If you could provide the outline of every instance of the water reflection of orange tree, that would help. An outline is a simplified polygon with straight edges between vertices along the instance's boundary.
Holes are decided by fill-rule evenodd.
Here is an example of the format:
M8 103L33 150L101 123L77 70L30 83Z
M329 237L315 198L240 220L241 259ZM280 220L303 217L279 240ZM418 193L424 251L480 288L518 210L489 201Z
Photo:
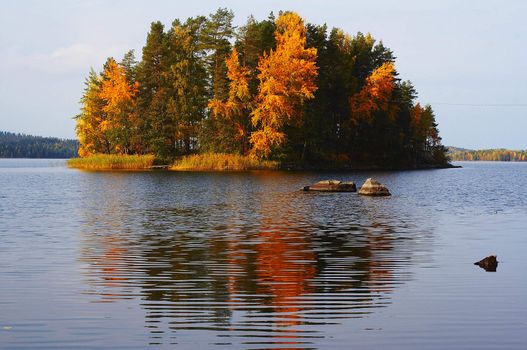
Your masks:
M308 282L316 276L316 258L305 233L289 229L285 226L281 228L276 227L270 228L263 227L259 234L261 241L256 248L258 256L256 262L258 280L259 294L271 295L270 305L277 316L275 322L277 326L293 326L301 324L301 318L299 314L304 309L298 299L301 296L314 291L313 287Z
M377 294L389 291L393 286L393 270L398 264L393 259L395 234L389 225L369 223L344 230L332 220L316 220L327 214L327 208L319 207L320 211L297 208L299 196L273 195L262 191L260 196L247 197L242 210L231 207L241 195L228 199L223 206L162 208L143 211L141 218L132 219L139 223L134 232L127 232L125 223L131 220L126 210L116 210L108 213L107 223L114 225L105 232L96 216L88 218L87 231L96 231L87 235L85 257L89 258L93 275L104 276L104 281L132 276L130 281L116 281L112 288L131 286L141 288L141 304L146 313L147 326L159 335L160 318L167 317L171 329L201 329L213 326L217 330L243 330L247 323L237 324L233 322L233 311L240 310L248 317L255 316L265 318L266 328L282 329L273 333L277 344L300 344L300 326L304 325L307 313L311 323L328 317L328 310L338 309L339 318L345 315L360 317L362 312L371 312L371 307L364 311L364 305L371 305ZM332 307L327 310L320 296L329 293L347 293L351 296L332 302ZM247 307L259 314L247 312ZM325 227L318 222L328 222Z
M310 231L300 227L299 223L304 221L304 214L292 205L289 197L278 196L274 198L263 198L260 207L261 221L257 237L259 242L255 247L257 257L255 261L255 269L257 273L257 290L259 295L265 295L270 296L263 301L270 307L270 312L262 311L269 315L270 320L274 326L273 345L296 346L303 344L302 335L298 327L304 323L302 313L305 309L305 303L301 300L304 295L314 292L314 288L310 282L317 276L317 258L310 240Z
M103 302L111 302L125 297L127 283L129 279L130 265L127 260L129 253L129 238L125 229L128 221L126 208L124 208L121 198L116 194L116 190L121 182L119 180L120 174L112 174L108 182L114 191L104 191L105 195L104 201L98 195L99 191L88 191L84 213L84 225L80 228L83 239L80 260L89 264L87 274L90 279L90 283L96 287L104 287L98 294ZM102 211L101 205L105 205Z
M379 223L374 223L371 229L367 230L368 243L371 254L371 258L368 261L368 272L370 285L369 288L372 292L383 293L390 293L394 287L393 267L396 263L400 263L403 258L400 251L397 257L397 261L394 261L393 254L389 254L394 250L394 233L392 228L387 225Z
M101 297L101 301L106 302L110 302L122 298L122 292L126 285L127 278L125 258L127 249L123 246L118 237L112 236L100 237L96 250L92 247L90 252L85 248L84 255L80 260L91 264L90 276L99 280L98 282L93 281L92 283L99 287L104 287L104 290L98 293Z

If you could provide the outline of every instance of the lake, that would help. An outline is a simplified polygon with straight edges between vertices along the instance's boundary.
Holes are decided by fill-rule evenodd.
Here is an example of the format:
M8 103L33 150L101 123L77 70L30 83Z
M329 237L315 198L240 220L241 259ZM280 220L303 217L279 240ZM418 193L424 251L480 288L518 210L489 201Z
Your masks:
M10 349L478 349L527 349L527 279L524 270L527 245L527 163L458 163L461 169L383 172L295 172L183 173L163 171L125 172L93 172L68 169L61 160L0 160L0 349ZM298 189L322 179L352 180L359 185L372 176L388 186L393 196L384 198L361 197L355 193L304 193ZM496 272L487 272L473 263L490 254L498 255L499 264Z

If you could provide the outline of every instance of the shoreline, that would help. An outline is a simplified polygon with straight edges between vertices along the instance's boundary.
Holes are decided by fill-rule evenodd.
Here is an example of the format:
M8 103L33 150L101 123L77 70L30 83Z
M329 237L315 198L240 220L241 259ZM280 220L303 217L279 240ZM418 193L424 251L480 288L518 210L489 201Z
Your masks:
M251 157L234 154L215 153L185 156L172 161L157 159L154 154L140 155L117 155L97 154L89 157L79 158L73 158L67 161L67 167L88 170L112 171L119 170L152 170L198 172L235 172L264 170L265 171L335 171L339 172L348 171L396 171L442 169L457 168L461 167L450 163L440 164L386 165L372 164L316 163L284 162L256 159Z
M212 172L212 173L219 172L231 173L240 172L253 172L257 171L268 172L341 172L359 171L361 172L370 171L416 171L429 170L454 169L463 168L462 166L449 164L445 166L429 166L407 167L389 167L371 166L349 167L303 167L279 166L278 168L268 169L232 169L228 168L222 169L205 169L200 167L179 169L169 165L157 165L144 168L98 168L78 167L66 165L68 168L89 171L113 172L118 171L149 171L180 172L197 172L201 173Z

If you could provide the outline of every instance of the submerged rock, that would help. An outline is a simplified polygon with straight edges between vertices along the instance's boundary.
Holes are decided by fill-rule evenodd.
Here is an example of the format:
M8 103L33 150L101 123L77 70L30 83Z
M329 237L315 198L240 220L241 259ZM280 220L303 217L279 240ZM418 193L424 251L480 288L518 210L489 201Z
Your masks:
M497 257L496 255L491 255L479 261L474 263L474 265L477 265L484 269L485 271L490 272L496 272L498 264Z
M365 182L360 189L359 194L363 195L374 196L390 196L391 194L386 186L371 178L368 178Z
M305 191L312 191L333 192L356 192L357 190L356 186L354 182L344 182L337 180L324 180L316 183L316 184L310 186L306 186L302 189Z

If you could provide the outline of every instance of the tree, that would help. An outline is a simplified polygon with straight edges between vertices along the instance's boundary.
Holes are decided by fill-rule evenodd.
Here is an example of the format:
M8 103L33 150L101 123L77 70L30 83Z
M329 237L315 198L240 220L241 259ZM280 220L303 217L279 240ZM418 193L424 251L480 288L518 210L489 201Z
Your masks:
M332 29L328 36L326 25L319 26L307 24L307 40L308 46L317 48L317 56L318 76L316 81L317 89L312 100L306 102L305 115L305 125L295 147L300 155L300 159L310 162L325 162L339 156L345 149L343 142L343 122L349 118L350 112L349 95L352 90L353 74L353 58L351 50L351 44L352 38L341 30L337 28Z
M105 64L103 73L99 75L92 70L87 78L85 91L81 100L82 104L81 112L76 118L77 122L76 129L80 144L79 155L85 157L97 153L130 153L137 152L137 149L133 149L131 140L134 139L133 134L138 132L138 121L135 111L135 97L138 87L138 83L129 83L126 77L125 69L116 62L113 58L109 58Z
M78 156L78 148L79 144L77 140L62 139L51 137L32 136L30 135L10 133L11 132L0 131L0 158L72 158Z
M204 25L202 39L204 47L207 53L205 60L209 77L211 81L212 95L214 99L227 99L228 93L227 68L225 62L231 50L231 46L230 41L234 34L234 28L232 24L234 16L233 12L225 8L219 8L216 12L210 15Z
M361 90L350 97L351 117L345 126L348 131L353 131L347 135L351 136L350 143L350 151L351 159L357 162L364 163L385 164L392 161L397 161L397 156L400 156L400 136L398 124L398 106L392 99L396 84L395 76L396 72L392 62L386 62L372 72L366 79Z
M265 52L269 53L271 49L275 48L276 44L275 34L276 28L275 18L272 12L267 19L262 21L258 21L252 16L249 17L246 24L237 31L235 47L239 55L240 64L248 68L251 73L249 84L249 88L252 95L256 95L257 93L259 82L257 78L258 73L257 68L260 59Z
M111 146L110 152L127 154L132 153L132 144L133 134L138 132L138 119L135 113L135 98L138 88L138 83L129 83L127 78L125 69L116 62L113 58L109 58L105 66L100 87L99 96L103 102L102 111L107 118L98 125L106 134Z
M80 144L78 152L80 157L86 157L98 153L110 153L110 145L104 131L99 125L105 121L106 117L103 111L104 102L100 96L102 81L101 77L92 69L89 74L85 82L85 87L83 95L81 99L81 113L75 117L76 121L76 133Z
M168 47L167 40L167 36L164 32L164 26L160 21L151 23L150 31L147 36L146 43L142 50L142 59L137 68L137 79L140 85L139 96L142 101L140 104L146 107L152 100L153 96L163 87L163 79L167 64L167 53Z
M252 127L249 116L252 111L254 97L257 93L259 82L257 78L257 66L260 58L265 51L270 51L275 45L274 32L276 28L272 14L267 20L259 22L250 16L246 24L239 29L236 34L236 42L233 49L237 53L228 55L223 64L227 71L225 78L227 84L225 92L220 94L215 93L209 103L210 117L204 120L200 135L200 149L206 152L217 152L246 154L249 148L249 143L248 139L252 131ZM248 91L240 95L240 87L247 84ZM240 104L245 105L240 108Z
M269 158L310 166L342 166L369 165L396 167L447 162L432 108L417 103L417 92L409 81L401 82L394 65L395 58L391 50L368 34L349 35L339 28L328 29L326 25L304 24L302 18L293 12L281 12L277 19L273 14L261 22L250 16L245 25L235 31L232 11L222 8L209 15L189 18L185 21L175 20L167 31L160 22L153 22L148 33L140 62L136 62L133 51L127 52L120 64L109 59L101 75L91 72L87 80L76 128L81 144L79 152L83 155L98 153L152 153L167 162L181 155L198 152L238 153L259 158ZM497 152L493 157L520 159L520 155Z
M313 98L313 94L316 89L315 80L317 75L316 56L316 48L306 48L306 29L300 16L292 12L287 12L280 15L276 21L277 28L275 35L277 45L275 50L271 50L269 54L265 53L258 65L259 72L258 77L260 83L256 100L256 107L252 113L252 124L259 129L252 133L250 141L253 147L251 151L252 155L258 158L268 158L273 148L282 145L285 139L284 126L289 125L301 125L303 121L303 105L306 100Z
M162 23L158 21L151 24L150 30L147 36L146 43L142 50L142 58L137 67L137 80L139 83L139 89L137 97L137 111L140 122L138 134L140 138L139 143L144 145L144 151L159 154L165 154L167 146L165 142L165 138L159 133L168 120L166 113L167 97L165 73L167 70L167 54L168 48L167 37Z
M396 110L391 103L391 97L395 87L395 70L392 62L388 62L383 64L378 68L373 71L371 75L367 78L361 91L353 95L350 100L352 113L352 120L355 124L359 124L362 120L372 124L376 114L379 111L385 112L392 120L395 116Z
M204 62L205 53L200 40L206 19L202 17L190 18L182 25L179 21L175 21L168 35L169 45L169 51L168 55L170 64L166 73L168 94L168 101L166 107L168 123L163 126L163 132L165 136L166 144L171 146L166 155L173 156L180 154L186 154L197 149L199 128L206 113L208 99L207 88L207 74Z
M276 40L275 35L276 27L275 18L272 12L266 20L258 21L252 16L249 16L245 25L239 28L237 32L235 46L240 56L241 63L251 69L256 69L260 58L264 52L268 52L276 46Z
M123 67L124 71L125 71L126 79L130 82L135 83L137 80L137 76L138 62L136 61L135 54L134 50L129 50L124 56L121 62L120 61L120 66Z
M217 140L216 145L216 151L233 153L234 152L244 154L248 151L248 139L252 98L249 87L250 75L250 70L246 67L240 65L237 51L235 47L226 62L227 70L227 74L229 81L229 95L227 100L223 101L216 99L211 100L208 105L211 111L217 133L214 138Z

